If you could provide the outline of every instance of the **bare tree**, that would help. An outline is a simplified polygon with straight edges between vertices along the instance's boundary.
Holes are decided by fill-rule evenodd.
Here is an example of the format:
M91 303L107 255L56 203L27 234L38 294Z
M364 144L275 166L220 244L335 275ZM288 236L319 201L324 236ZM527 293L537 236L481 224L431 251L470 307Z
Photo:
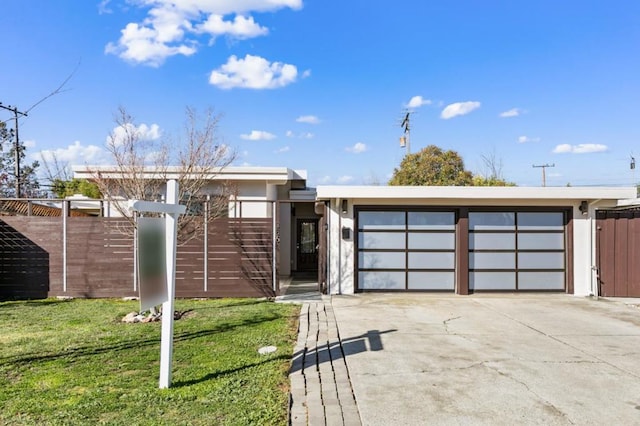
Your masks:
M108 138L106 146L115 165L107 167L96 167L90 170L93 179L105 199L110 200L115 208L135 226L135 221L128 210L126 200L147 200L158 201L164 192L167 179L176 179L179 185L179 195L180 203L186 206L187 214L180 217L178 224L178 241L184 243L199 234L204 222L226 215L229 207L228 198L232 191L226 183L222 182L214 188L211 184L212 180L235 159L235 154L230 148L219 141L217 128L220 117L209 108L201 118L193 108L187 108L183 137L176 140L147 137L142 126L137 126L135 119L121 106L113 119L117 125Z

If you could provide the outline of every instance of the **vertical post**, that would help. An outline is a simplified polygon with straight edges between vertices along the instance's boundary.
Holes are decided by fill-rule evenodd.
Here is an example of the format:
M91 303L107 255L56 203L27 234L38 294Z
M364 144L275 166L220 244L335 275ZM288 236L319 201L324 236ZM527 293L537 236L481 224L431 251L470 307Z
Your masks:
M69 214L69 206L67 200L62 200L62 217L63 215L62 238L63 248L62 253L63 257L62 268L63 277L62 278L63 288L63 292L67 292L67 241L67 218Z
M176 246L177 238L177 220L180 214L169 213L165 213L166 229L166 262L168 301L162 304L162 314L161 349L159 388L163 389L169 387L171 382L171 370L173 346L174 313L175 283ZM176 180L169 180L167 184L165 203L170 204L178 204L178 185Z
M206 200L204 204L203 230L204 234L203 239L204 264L203 265L204 269L203 273L204 277L204 291L207 292L208 290L208 229L209 209L210 195L206 195Z
M137 211L133 211L133 217L134 225L133 232L134 236L133 237L133 291L136 292L138 291L138 228L137 226L139 214Z
M272 201L272 275L273 287L274 295L277 295L278 290L277 273L277 218L277 202Z

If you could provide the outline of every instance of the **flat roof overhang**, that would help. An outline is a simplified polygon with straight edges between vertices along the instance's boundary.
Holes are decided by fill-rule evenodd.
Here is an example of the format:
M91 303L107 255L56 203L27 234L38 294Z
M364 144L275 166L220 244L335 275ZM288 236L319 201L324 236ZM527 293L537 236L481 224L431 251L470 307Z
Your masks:
M344 199L376 201L393 200L417 201L424 200L439 200L459 203L468 200L482 200L523 201L527 200L572 201L583 201L616 200L635 198L638 190L634 187L484 187L462 186L317 186L317 200Z

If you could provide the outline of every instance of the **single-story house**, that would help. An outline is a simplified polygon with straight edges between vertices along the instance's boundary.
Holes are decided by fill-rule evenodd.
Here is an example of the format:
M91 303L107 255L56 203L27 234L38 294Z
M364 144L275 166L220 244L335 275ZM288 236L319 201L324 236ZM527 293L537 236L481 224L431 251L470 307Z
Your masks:
M317 278L318 289L328 294L351 294L359 292L447 292L460 295L483 291L516 292L526 291L559 292L581 296L594 295L640 297L640 262L635 261L640 250L640 204L635 187L471 187L307 186L307 172L281 167L227 167L212 174L202 194L220 198L222 186L231 184L227 212L197 237L178 247L176 296L180 297L272 296L281 293L280 283L289 277ZM0 200L0 298L53 296L118 297L136 295L135 242L131 237L131 224L120 216L112 201L71 197L66 200ZM94 167L78 167L74 177L91 179ZM102 176L117 176L117 169L101 167ZM50 217L33 217L45 206ZM149 178L158 178L152 170L148 170ZM170 169L167 178L179 171Z

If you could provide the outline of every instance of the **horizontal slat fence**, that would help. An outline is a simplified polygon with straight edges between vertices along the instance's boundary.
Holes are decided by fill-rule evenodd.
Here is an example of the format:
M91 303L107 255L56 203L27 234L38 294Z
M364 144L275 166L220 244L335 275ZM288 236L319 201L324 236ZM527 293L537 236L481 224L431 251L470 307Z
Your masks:
M126 220L112 218L90 217L34 217L0 216L0 300L38 298L64 296L96 298L137 296L138 290L134 278L134 253L132 232ZM176 263L176 297L254 297L273 296L273 223L271 218L246 219L218 218L208 224L207 238L202 234L178 247ZM64 239L63 222L66 218L66 265L63 256Z

